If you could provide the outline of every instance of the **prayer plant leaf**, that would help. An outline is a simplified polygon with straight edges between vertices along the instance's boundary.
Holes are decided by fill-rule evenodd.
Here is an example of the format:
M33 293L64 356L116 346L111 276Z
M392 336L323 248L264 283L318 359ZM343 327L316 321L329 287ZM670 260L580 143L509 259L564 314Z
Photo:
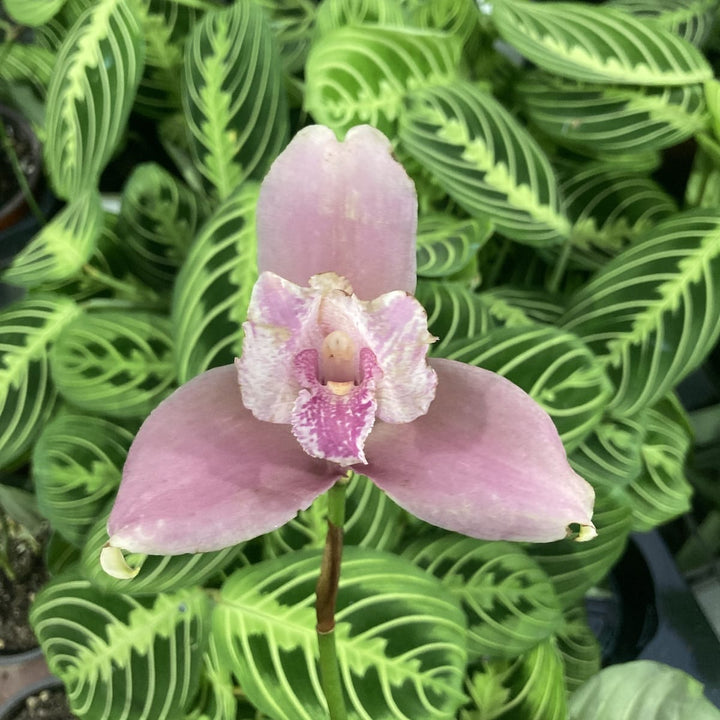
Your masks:
M562 658L553 641L549 638L521 656L511 660L486 660L481 663L481 670L471 675L468 688L472 699L471 707L461 713L460 720L491 720L498 718L509 720L567 720L567 703L564 683Z
M544 70L580 81L650 86L683 85L702 82L711 78L714 72L703 56L694 46L658 25L618 10L581 3L558 2L538 3L521 0L496 0L493 4L492 18L503 39Z
M468 619L468 652L471 660L481 657L513 658L527 651L559 630L563 624L562 611L553 586L547 575L519 544L481 541L455 534L435 534L412 543L403 553L404 557L441 580L447 591L459 601Z
M677 212L677 204L659 185L649 178L631 176L624 172L608 170L592 163L582 170L570 173L561 184L561 191L566 202L568 216L571 221L572 260L578 265L588 270L597 270L639 236L665 218Z
M688 418L675 396L668 396L652 407L644 411L638 419L642 424L646 432L640 451L642 460L642 469L627 489L633 513L633 529L637 531L647 531L689 510L693 491L685 472L685 463L692 444L692 434Z
M0 467L6 467L19 458L28 450L54 409L57 393L51 378L48 357L48 349L64 329L80 312L78 307L70 298L48 295L39 295L16 302L0 311Z
M255 220L258 186L253 183L247 183L217 208L201 229L177 278L172 303L172 326L175 343L175 362L179 381L183 383L210 368L230 363L241 354L242 340L241 326L245 319L251 292L257 278Z
M600 643L588 623L586 611L584 605L580 604L567 610L564 627L557 633L557 645L562 657L565 675L565 684L569 694L600 671L602 658Z
M105 309L81 314L65 327L51 350L50 359L53 380L64 398L81 409L113 417L145 417L171 391L174 380L172 360L172 345L169 322L165 317L147 312Z
M317 19L318 8L313 0L256 0L268 13L270 23L285 71L291 75L302 73L310 46Z
M208 12L190 32L185 49L182 103L195 165L203 176L205 188L215 199L224 200L246 179L260 179L288 140L289 117L281 64L263 8L254 2L237 2L226 8Z
M48 283L64 281L73 278L90 258L94 251L103 226L103 214L100 196L95 190L88 190L72 200L40 230L14 258L11 265L3 274L3 281L30 289L36 288Z
M399 125L399 138L402 148L430 172L441 187L462 207L472 215L484 219L490 217L498 232L516 241L537 246L545 246L561 242L569 231L569 223L563 214L556 179L547 157L534 139L504 107L489 94L475 85L465 81L455 80L444 84L414 91L407 96Z
M107 526L107 511L94 523L89 532L81 555L81 567L83 575L102 591L127 594L134 597L177 591L196 585L200 585L212 578L233 563L241 555L242 545L237 545L213 552L164 556L129 553L125 555L125 559L130 568L139 570L137 575L131 579L118 579L110 576L102 568L100 562L100 554L108 539Z
M420 218L418 226L417 247L417 275L432 278L446 277L458 273L475 260L477 251L489 238L492 233L492 226L489 219L474 218L461 220L448 215L438 214L430 214Z
M705 42L712 29L717 8L717 0L611 0L606 4L610 7L622 10L643 19L650 18L657 24L696 46L701 47Z
M45 426L33 449L32 474L39 507L54 529L75 545L81 546L89 529L97 520L109 498L120 483L122 467L137 425L118 422L69 410L60 414Z
M355 0L324 0L318 7L315 23L315 30L316 36L323 36L338 28L350 25L367 25L372 24L401 27L407 24L407 13L401 0L363 0L359 2ZM419 27L430 27L425 24L419 23Z
M3 61L0 65L0 80L10 83L30 83L41 97L45 96L50 79L55 58L54 54L48 49L38 45L29 45L17 43L3 45Z
M119 594L105 594L83 579L65 575L55 579L39 593L33 606L30 618L51 672L64 682L71 710L84 720L176 720L189 706L195 694L209 628L210 602L206 594L199 588L184 589L175 594L140 600Z
M451 35L436 31L372 25L339 27L318 39L311 48L305 69L306 85L305 105L315 121L328 126L341 136L351 127L360 124L370 124L393 138L404 98L410 90L449 82L457 76L461 52L461 43Z
M691 371L700 365L720 336L720 210L709 208L679 213L662 222L606 265L570 299L563 326L581 337L598 357L616 387L610 406L615 413L629 416L658 401Z
M514 312L512 324L509 320L503 324L508 326L537 323L552 325L556 325L563 314L565 309L560 299L550 292L532 287L528 288L511 285L504 285L494 287L482 293L484 297L500 306L503 302ZM522 316L526 317L524 321L519 320ZM514 321L516 315L518 320Z
M181 83L183 63L184 42L190 28L199 22L202 13L200 9L169 0L150 0L143 15L142 22L146 46L145 69L139 85L134 109L147 116L155 118L163 118L167 113L181 111Z
M590 350L577 336L554 327L536 325L531 327L497 328L481 336L451 344L442 355L445 357L497 372L523 389L549 413L567 450L577 446L599 422L612 394L612 387L602 366Z
M494 298L485 293L476 293L464 283L421 280L416 288L416 296L427 311L429 332L438 338L437 342L430 346L430 352L436 356L444 356L447 348L459 341L483 335L498 326L524 326L533 324L524 312L510 305L503 300Z
M580 83L533 70L517 84L517 96L532 123L560 145L593 156L654 151L675 145L706 128L708 122L703 86L699 84L665 87L619 86Z
M4 0L3 4L7 13L13 20L19 24L33 27L41 25L47 22L58 12L65 2L65 0Z
M427 718L451 720L464 700L462 688L466 659L465 638L466 626L462 611L437 580L400 557L356 547L345 548L338 597L335 629L338 659L346 695L349 719L412 720ZM313 609L320 553L301 551L237 571L224 584L213 618L213 634L223 666L231 668L247 698L272 720L315 720L327 714L317 666L316 617Z
M720 720L720 710L704 697L702 684L687 673L663 663L647 660L639 660L605 668L572 694L569 704L569 720L635 720L641 718L653 718L657 720Z
M392 551L398 542L404 526L401 508L365 476L355 475L347 489L344 527L344 545L354 545L380 550ZM302 548L323 548L327 532L327 494L322 494L307 510L299 512L296 517L277 530L264 536L264 551L270 559Z
M199 199L186 185L155 163L145 163L136 166L124 185L117 232L130 262L133 274L151 287L162 290L172 286L177 270L185 258L203 217L204 208Z
M597 537L584 543L573 542L566 540L543 544L530 545L526 549L551 578L562 606L568 609L581 600L587 591L604 578L623 553L632 525L632 513L630 505L621 492L612 492L597 487L593 520L598 532Z
M143 68L144 43L136 0L100 0L79 17L66 35L55 63L48 93L46 119L45 162L55 192L63 199L75 198L80 192L96 186L99 176L115 149L125 128Z

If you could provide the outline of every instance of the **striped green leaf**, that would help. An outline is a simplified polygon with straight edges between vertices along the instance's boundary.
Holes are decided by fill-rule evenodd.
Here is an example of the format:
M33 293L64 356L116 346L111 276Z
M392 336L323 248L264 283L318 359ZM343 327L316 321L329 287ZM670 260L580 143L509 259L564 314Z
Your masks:
M419 282L416 291L416 296L427 312L429 332L439 338L430 348L432 355L444 356L449 346L458 341L483 335L493 328L505 325L512 327L529 325L533 323L522 310L518 310L503 300L492 297L485 293L476 293L465 284L458 282L426 281Z
M604 578L623 553L632 527L632 513L630 505L622 493L611 493L602 489L597 489L593 520L598 532L597 538L582 543L565 540L528 546L527 551L551 578L562 606L569 609L582 599L586 592Z
M177 278L172 305L172 326L176 349L175 360L178 378L181 383L210 368L233 362L233 358L240 355L242 339L241 325L244 321L251 292L257 276L256 259L255 208L257 201L258 185L247 183L218 207L200 231Z
M52 413L56 398L56 391L50 376L48 357L49 348L68 323L79 314L80 310L72 300L62 296L37 296L16 302L0 311L0 467L6 467L21 456L30 446Z
M478 6L475 0L414 0L406 5L410 17L410 22L426 28L431 28L445 31L458 36L466 43L466 51L473 39L477 40L477 33L480 28L482 15L478 11ZM472 49L477 51L477 47Z
M130 261L133 274L151 287L162 290L172 286L177 270L184 260L202 219L204 209L198 198L186 185L155 163L146 163L136 166L125 183L117 229L118 236Z
M82 545L89 529L97 520L109 498L120 483L122 467L136 428L133 424L128 426L103 418L70 411L61 413L44 428L33 449L32 462L33 479L39 507L54 529L75 545Z
M30 289L50 283L65 281L74 277L88 261L94 252L103 224L103 213L100 196L95 190L88 190L70 201L52 220L41 229L13 260L11 265L3 274L3 281Z
M583 603L567 610L564 626L557 636L557 645L562 657L565 676L565 683L568 693L572 692L600 671L601 667L601 647L595 634L588 624L587 615Z
M4 0L3 5L8 15L17 23L33 27L46 23L58 12L65 2L65 0Z
M315 41L308 56L305 72L306 82L305 106L316 122L327 125L341 135L352 126L365 123L373 125L391 137L395 135L398 118L402 110L403 100L410 90L449 82L457 76L462 46L457 38L445 33L407 28L369 25L340 27Z
M668 396L652 407L643 412L638 419L647 431L641 448L642 470L627 489L633 513L633 529L639 531L646 531L672 519L689 510L693 489L686 476L685 465L688 453L692 444L692 434L687 417L679 403L673 396Z
M65 327L49 353L53 379L64 398L80 409L113 417L145 417L171 391L174 379L169 321L162 316L144 312L105 309L90 313L83 313Z
M497 328L481 336L454 344L447 348L446 357L497 372L522 388L546 410L552 418L568 451L578 445L599 422L612 394L612 388L602 366L584 343L573 334L548 326Z
M146 0L147 5L142 16L143 32L146 44L145 69L139 85L134 110L153 118L163 118L167 113L181 111L181 86L185 38L189 31L199 20L202 14L202 10L168 0Z
M96 186L98 178L116 147L124 130L143 68L144 42L139 17L134 0L99 0L80 17L67 34L60 49L50 83L47 102L45 156L47 170L56 193L66 199L74 198L81 191Z
M677 212L676 203L662 188L649 178L631 176L624 172L609 170L592 164L581 171L572 173L561 184L561 190L566 202L568 216L572 223L571 236L573 261L585 269L597 270L641 234L665 218Z
M708 120L702 84L696 84L671 87L651 87L617 86L579 83L540 72L530 72L517 85L517 95L532 123L562 146L577 150L591 156L622 153L637 153L657 150L678 144L706 127Z
M31 611L31 622L42 647L51 672L64 682L71 710L84 720L176 720L190 704L195 694L209 627L210 609L209 599L201 589L193 588L143 601L119 594L103 594L87 581L70 575L55 579L39 593Z
M83 575L102 591L113 593L125 593L133 597L176 591L202 584L217 575L240 555L243 546L237 545L213 552L167 556L146 555L138 553L126 553L126 561L130 567L139 569L138 574L131 580L113 578L104 571L100 564L100 552L108 540L106 511L91 527L82 550L81 567Z
M404 557L441 580L447 591L459 601L468 619L468 651L471 658L488 657L514 658L550 637L563 626L563 616L555 591L547 575L526 553L520 545L504 542L486 542L454 534L438 534L428 539L420 539L409 546L403 553Z
M707 39L712 29L718 6L717 0L610 0L607 5L631 13L641 19L650 18L658 24L696 46L701 47Z
M262 177L287 141L289 118L281 65L263 9L254 2L237 2L225 9L208 12L189 34L185 49L182 103L195 165L204 178L206 191L222 201L246 179Z
M0 65L0 80L11 83L22 82L29 82L36 88L41 96L45 95L51 76L55 56L50 50L39 45L29 45L17 43L3 45L3 61Z
M713 71L701 53L692 45L660 26L615 9L582 3L557 2L537 3L524 0L497 0L493 4L493 20L501 36L530 60L543 69L561 76L587 82L612 83L632 85L683 85L705 81L713 76Z
M471 676L468 689L472 699L471 709L466 710L460 715L461 720L490 720L496 718L516 718L520 720L567 720L567 704L561 655L552 640L546 640L525 654L513 660L489 660L481 663L481 669Z
M506 303L515 313L524 315L526 321L516 324L529 324L533 322L542 324L557 325L565 310L564 306L556 296L544 290L523 287L512 285L500 285L492 288L482 293L484 297L499 304ZM510 326L509 322L504 324Z
M291 75L302 73L304 67L314 31L316 27L318 8L313 0L255 0L266 10L285 71Z
M498 101L475 85L462 81L455 81L443 85L412 92L406 99L405 108L400 118L399 137L402 147L431 173L443 189L462 207L472 215L482 218L489 217L499 232L514 240L532 245L542 246L561 242L569 230L569 224L563 214L555 176L547 158L535 140Z
M581 337L592 349L606 369L616 389L611 408L618 414L631 415L659 400L685 376L702 362L720 335L720 214L716 209L682 212L660 223L641 240L620 254L572 297L563 323L565 327Z
M417 239L417 274L428 278L446 277L461 271L474 261L477 251L488 239L493 231L489 220L477 218L462 220L441 214L423 215L419 220Z
M465 668L465 621L461 609L436 579L397 556L349 546L344 557L337 604L336 627L337 655L345 688L349 719L384 720L453 719L463 701L462 684ZM223 665L231 668L249 701L274 720L316 720L327 715L317 665L314 599L320 553L302 551L238 571L225 582L213 619L213 633Z
M372 24L401 27L407 25L407 14L401 0L323 0L317 10L314 30L316 37L326 35L335 29L351 25L367 25ZM421 27L430 27L427 25L417 24Z
M396 546L403 529L402 511L390 498L365 476L355 475L347 490L344 529L344 544L390 551ZM327 532L327 495L323 493L308 510L302 511L296 517L277 530L263 536L265 555L270 558L305 548L323 548Z

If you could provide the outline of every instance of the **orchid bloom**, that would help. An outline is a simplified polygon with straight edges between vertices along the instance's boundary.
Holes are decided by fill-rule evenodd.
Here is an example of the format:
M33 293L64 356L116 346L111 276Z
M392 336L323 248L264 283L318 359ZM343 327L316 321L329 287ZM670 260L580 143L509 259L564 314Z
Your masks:
M450 360L426 358L430 342L426 314L414 296L417 199L412 181L392 156L389 140L370 126L353 127L341 144L327 127L315 126L302 130L275 162L261 187L257 211L259 277L249 307L242 357L233 365L212 369L189 381L158 406L142 426L130 450L108 526L110 537L105 565L116 548L148 554L179 554L220 549L279 528L351 470L368 476L399 505L429 523L478 538L544 542L566 537L570 524L580 525L580 538L592 537L593 489L569 467L561 440L549 416L523 391L497 374Z

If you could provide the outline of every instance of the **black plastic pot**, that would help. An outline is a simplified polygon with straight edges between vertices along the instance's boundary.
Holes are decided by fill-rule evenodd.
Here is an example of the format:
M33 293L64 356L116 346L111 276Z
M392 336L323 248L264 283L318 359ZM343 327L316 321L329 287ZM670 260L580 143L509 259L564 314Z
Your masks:
M639 659L655 660L682 670L699 680L705 687L705 695L720 708L720 641L699 606L694 596L678 569L660 534L656 531L633 534L623 557L613 570L609 579L609 592L605 595L588 598L587 605L590 624L599 640L603 651L603 664L608 665Z
M47 678L47 679L36 682L27 686L21 691L10 698L0 706L0 720L13 720L18 712L22 709L25 703L26 699L43 691L62 687L62 683L56 678Z

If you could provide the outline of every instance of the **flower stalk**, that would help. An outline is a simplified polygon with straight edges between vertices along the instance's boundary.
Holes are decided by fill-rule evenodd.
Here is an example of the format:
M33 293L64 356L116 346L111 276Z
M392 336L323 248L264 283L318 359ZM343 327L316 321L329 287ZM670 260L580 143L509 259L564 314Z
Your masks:
M321 682L328 706L330 720L345 720L347 716L339 667L337 657L335 635L335 610L341 567L346 488L352 474L351 472L328 490L328 527L326 539L316 591L316 608L318 645Z

